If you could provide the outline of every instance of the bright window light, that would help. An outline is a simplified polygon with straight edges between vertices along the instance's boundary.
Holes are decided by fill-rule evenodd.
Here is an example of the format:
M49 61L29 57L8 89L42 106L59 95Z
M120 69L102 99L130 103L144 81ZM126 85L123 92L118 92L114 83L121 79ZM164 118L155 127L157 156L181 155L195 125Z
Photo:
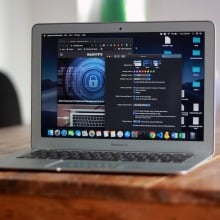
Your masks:
M77 3L77 7L78 17L80 21L84 22L89 20L89 17L92 10L92 6L94 6L94 1L92 0L78 0Z
M126 17L126 21L146 21L147 19L147 0L125 0L125 7Z

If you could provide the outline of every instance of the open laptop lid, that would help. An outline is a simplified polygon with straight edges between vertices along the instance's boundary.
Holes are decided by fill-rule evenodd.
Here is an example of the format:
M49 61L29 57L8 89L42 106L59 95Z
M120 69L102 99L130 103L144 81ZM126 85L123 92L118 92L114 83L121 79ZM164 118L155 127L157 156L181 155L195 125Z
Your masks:
M108 150L182 152L200 152L204 154L211 154L214 149L214 49L214 25L210 22L199 21L189 22L154 22L132 23L87 23L65 24L38 24L33 27L32 40L32 148ZM97 114L98 118L104 111L104 125L97 127L90 125L76 125L69 121L77 114L87 112L88 117Z

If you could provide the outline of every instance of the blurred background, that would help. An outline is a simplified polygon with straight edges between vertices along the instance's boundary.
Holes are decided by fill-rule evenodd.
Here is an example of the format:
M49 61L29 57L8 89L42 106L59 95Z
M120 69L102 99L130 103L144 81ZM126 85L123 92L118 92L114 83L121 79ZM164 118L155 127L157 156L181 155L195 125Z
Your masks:
M30 124L31 118L31 29L34 24L39 23L64 22L87 22L110 21L148 21L181 20L210 20L214 22L216 27L216 66L218 70L220 66L218 62L220 54L218 39L220 35L219 29L220 25L220 14L219 12L220 4L219 0L168 0L18 0L0 0L0 71L5 72L9 77L13 83L17 91L22 113L22 122L25 124Z

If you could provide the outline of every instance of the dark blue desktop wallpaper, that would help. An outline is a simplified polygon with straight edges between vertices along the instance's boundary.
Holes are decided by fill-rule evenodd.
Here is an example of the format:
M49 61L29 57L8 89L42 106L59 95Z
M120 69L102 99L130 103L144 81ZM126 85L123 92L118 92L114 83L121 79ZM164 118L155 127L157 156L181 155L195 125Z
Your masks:
M200 107L199 111L204 113L204 37L204 33L162 33L156 32L158 33L122 33L96 34L86 34L86 37L91 38L133 38L133 54L181 54L182 56L182 88L184 91L184 95L182 99L183 104L186 111L191 112L193 103L197 103ZM42 111L41 113L42 129L41 135L47 137L48 129L57 129L57 105L60 94L58 88L58 71L60 62L66 62L66 66L70 65L74 66L74 62L86 62L87 58L83 57L68 59L68 61L63 61L58 58L58 39L61 37L53 36L48 36L46 33L42 35L42 65L41 74L42 82L41 86L42 96ZM101 69L100 73L103 79L103 86L105 82L104 71L105 61L105 57L100 58L92 58L97 60ZM197 137L198 140L203 140L203 126L197 129L199 130ZM104 101L104 90L102 87L99 99ZM171 44L165 44L164 40L167 35L171 40ZM186 119L185 124L190 124L191 120L188 116ZM188 129L183 127L181 131L185 131ZM203 119L203 115L199 117ZM201 123L203 125L203 120Z

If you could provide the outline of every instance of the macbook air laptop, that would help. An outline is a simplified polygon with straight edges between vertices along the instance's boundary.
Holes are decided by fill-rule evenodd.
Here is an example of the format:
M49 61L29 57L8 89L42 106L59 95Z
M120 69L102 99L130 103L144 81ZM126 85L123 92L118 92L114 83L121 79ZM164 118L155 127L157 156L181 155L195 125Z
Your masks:
M214 95L215 69L215 35L213 22L205 21L185 21L181 22L138 22L116 23L94 23L38 24L33 27L32 36L32 115L31 150L10 155L0 160L0 169L15 169L57 171L128 173L155 173L168 174L185 173L201 164L212 156L214 152Z

